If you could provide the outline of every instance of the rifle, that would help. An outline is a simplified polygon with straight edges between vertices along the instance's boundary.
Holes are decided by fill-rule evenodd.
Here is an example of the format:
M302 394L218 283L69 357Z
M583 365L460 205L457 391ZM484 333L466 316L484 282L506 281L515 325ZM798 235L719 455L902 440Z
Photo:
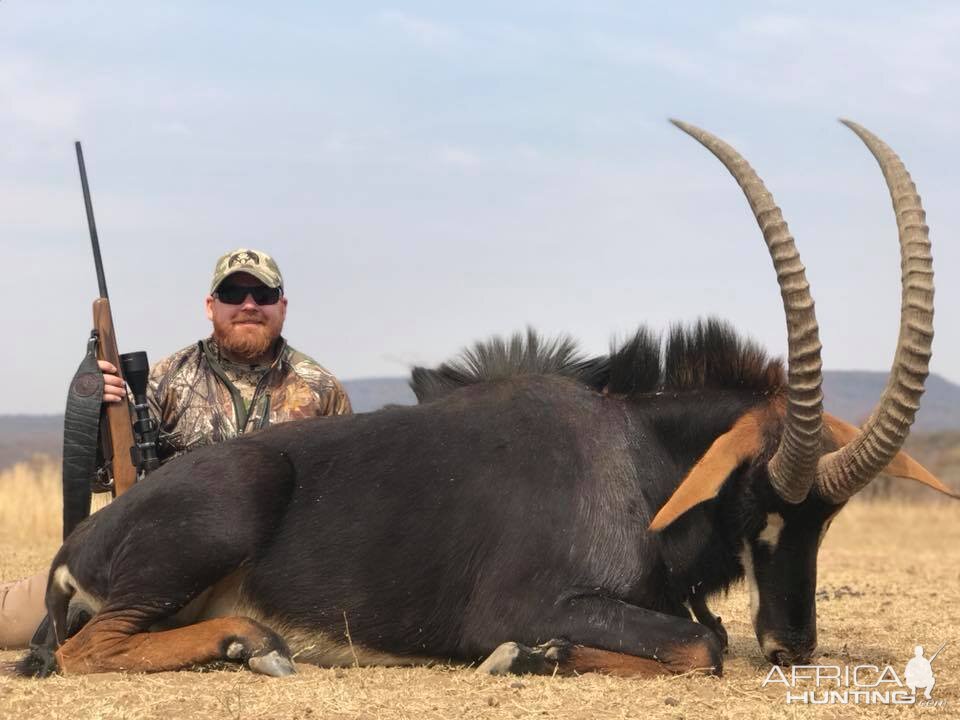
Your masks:
M87 353L70 386L64 425L63 484L64 501L63 516L64 539L78 523L89 515L91 491L111 491L115 498L130 489L140 476L159 466L156 451L156 423L150 418L146 395L148 368L146 352L119 354L81 143L77 141L75 146L100 295L93 303L93 330L88 341ZM125 403L102 403L103 379L96 360L105 360L113 364L133 392L136 421L132 419L129 405Z

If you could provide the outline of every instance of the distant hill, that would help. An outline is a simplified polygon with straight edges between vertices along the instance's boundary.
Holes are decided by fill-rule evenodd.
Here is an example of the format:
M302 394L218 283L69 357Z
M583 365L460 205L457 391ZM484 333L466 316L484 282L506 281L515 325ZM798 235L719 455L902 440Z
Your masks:
M354 412L369 412L390 404L411 405L416 403L416 398L409 386L407 378L385 377L387 378L370 378L342 381L350 398Z
M59 456L62 442L62 415L0 415L0 469L18 461L27 459L36 454ZM824 375L824 392L826 409L853 424L859 424L866 418L881 395L888 374L882 372L857 371L826 371ZM953 446L956 435L960 430L960 387L934 374L928 379L920 413L914 426L915 434L947 433L935 442L918 444L923 448ZM415 398L405 378L387 377L343 381L356 412L368 412L389 404L414 405ZM951 468L957 461L950 455ZM938 449L938 459L943 451Z
M826 410L858 426L866 419L880 398L889 374L879 371L825 371L823 388ZM956 430L960 431L960 386L950 382L938 375L931 375L926 382L926 390L921 403L922 407L913 426L914 431L927 433ZM357 412L367 412L389 404L415 404L415 397L409 386L406 378L377 378L344 382Z
M826 410L854 424L860 425L869 415L881 395L887 381L888 373L880 371L825 371L823 388ZM933 374L927 379L920 409L913 426L914 431L927 433L960 429L960 386L950 382L941 376Z
M63 422L63 415L0 415L0 469L39 454L45 454L57 457L61 455ZM343 381L355 412L370 412L388 404L415 405L416 399L405 378L370 378Z
M62 446L63 415L0 415L0 468L6 467L22 460L26 460L37 454L47 454L55 457L60 455Z

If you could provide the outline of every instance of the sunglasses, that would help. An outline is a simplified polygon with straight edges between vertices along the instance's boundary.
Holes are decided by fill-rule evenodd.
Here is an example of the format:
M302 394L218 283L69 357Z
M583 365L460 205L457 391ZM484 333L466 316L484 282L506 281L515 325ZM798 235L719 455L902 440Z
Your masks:
M277 304L282 294L281 288L272 288L262 285L250 287L235 285L220 286L213 295L224 304L235 305L241 305L249 295L256 304L261 306Z

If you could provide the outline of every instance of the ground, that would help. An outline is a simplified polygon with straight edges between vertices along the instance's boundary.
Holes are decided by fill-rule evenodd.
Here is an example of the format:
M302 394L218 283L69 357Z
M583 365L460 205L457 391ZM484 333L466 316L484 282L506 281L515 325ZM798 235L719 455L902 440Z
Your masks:
M818 609L820 644L816 662L822 665L891 665L901 677L915 645L922 644L927 654L947 643L932 667L937 680L931 707L867 705L804 706L787 703L783 683L760 687L770 668L761 655L751 628L745 591L739 586L713 604L731 635L723 678L688 676L636 680L590 675L572 678L478 676L469 669L445 666L411 669L353 668L325 669L301 665L299 675L277 680L234 669L127 676L118 674L26 680L0 675L0 718L39 718L79 720L87 718L173 719L180 718L416 718L521 718L525 717L693 719L710 718L809 718L960 717L960 532L960 503L904 503L886 500L851 505L836 519L821 549ZM5 471L0 477L0 578L11 579L41 569L57 547L49 503L34 513L28 509L50 488L33 491L33 483L16 481ZM0 661L13 660L19 653L0 651ZM806 682L797 691L813 688Z

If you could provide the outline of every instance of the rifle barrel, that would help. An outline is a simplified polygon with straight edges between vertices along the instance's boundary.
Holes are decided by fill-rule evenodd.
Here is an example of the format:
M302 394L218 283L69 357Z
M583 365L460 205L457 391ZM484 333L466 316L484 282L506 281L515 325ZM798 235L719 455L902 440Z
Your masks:
M102 262L92 203L81 145L80 141L76 141L75 145L88 225L92 245L100 297L108 298L106 283Z

